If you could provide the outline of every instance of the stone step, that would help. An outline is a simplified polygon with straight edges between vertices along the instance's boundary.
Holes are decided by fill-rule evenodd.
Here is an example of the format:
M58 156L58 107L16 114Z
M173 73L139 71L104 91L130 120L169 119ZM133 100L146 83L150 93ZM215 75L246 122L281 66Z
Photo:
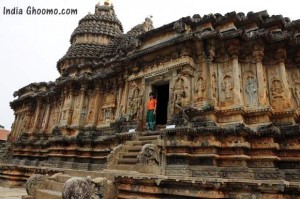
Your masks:
M147 136L156 135L160 135L161 133L161 131L157 130L159 131L149 131L151 132L147 131L149 132L145 131L140 133L141 136Z
M160 138L160 135L151 135L147 136L142 136L138 137L138 141L145 141L156 140Z
M72 178L72 176L64 174L60 175L58 175L56 181L60 183L65 183L68 179Z
M118 159L118 164L134 164L138 163L138 162L137 158L123 158L119 160Z
M128 147L127 150L129 152L140 152L142 148L141 144L140 146L136 146Z
M56 191L58 192L62 192L64 184L64 183L51 180L49 183L48 188L48 190Z
M43 189L38 189L40 190L37 190L36 194L36 198L34 199L62 199L62 193L60 192L48 190Z
M74 170L65 170L64 173L72 177L80 177L87 178L85 177L90 176L93 180L93 178L102 177L103 177L103 174L102 174L97 171L88 171L80 170L76 170L72 169Z
M151 144L153 143L153 140L147 140L143 141L134 141L132 142L132 146L140 145Z
M127 157L132 158L136 158L139 154L139 152L121 152L120 155L120 159L125 158L129 158Z

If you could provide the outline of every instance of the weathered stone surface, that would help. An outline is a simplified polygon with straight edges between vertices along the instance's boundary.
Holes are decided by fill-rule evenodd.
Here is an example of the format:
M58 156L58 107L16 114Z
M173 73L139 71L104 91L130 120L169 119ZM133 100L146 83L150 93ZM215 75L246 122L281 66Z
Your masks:
M43 189L47 188L48 182L47 176L38 174L34 174L29 178L25 184L26 192L27 190L28 195L33 196L35 196L37 191L37 189Z
M94 188L92 192L91 199L112 199L116 198L116 190L117 192L115 185L111 182L113 181L108 180L105 178L95 178L91 180L94 185Z
M142 148L140 154L137 156L139 164L144 165L159 165L160 163L160 151L157 145L153 144L145 144Z
M62 195L63 199L90 199L94 186L91 181L91 178L89 177L85 178L73 177L66 181L63 188Z

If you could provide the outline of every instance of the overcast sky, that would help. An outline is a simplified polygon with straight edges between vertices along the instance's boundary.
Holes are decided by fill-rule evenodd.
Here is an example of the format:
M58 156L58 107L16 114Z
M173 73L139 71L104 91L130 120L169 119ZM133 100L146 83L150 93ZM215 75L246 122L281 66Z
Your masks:
M0 84L0 124L4 125L6 129L10 129L14 118L13 111L10 109L9 102L13 100L13 92L24 86L33 82L50 81L54 81L59 75L56 68L56 63L66 52L69 46L70 35L77 26L79 20L89 12L94 13L94 7L99 1L97 0L0 0L0 64L1 69ZM296 5L297 0L274 1L252 0L245 1L239 0L184 0L180 1L170 0L110 0L114 5L116 13L124 28L124 32L126 32L136 25L143 22L147 16L152 15L155 28L174 21L186 16L192 16L195 14L203 15L213 13L219 13L223 14L234 11L246 13L250 11L258 12L257 11L267 10L270 15L282 14L284 17L288 17L292 20L300 19L300 14L298 5ZM59 15L53 16L31 15L26 14L26 11L29 6L36 8L51 8L64 9L73 8L78 10L77 15ZM4 7L9 9L18 8L18 11L23 10L23 15L3 15ZM99 2L103 4L103 0Z

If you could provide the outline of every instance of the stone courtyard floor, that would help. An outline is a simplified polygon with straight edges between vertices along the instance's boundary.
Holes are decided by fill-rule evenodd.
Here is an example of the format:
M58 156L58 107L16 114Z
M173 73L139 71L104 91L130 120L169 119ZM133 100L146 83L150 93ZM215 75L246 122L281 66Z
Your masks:
M27 195L25 188L12 188L4 187L0 186L0 199L21 199L21 196L26 195Z

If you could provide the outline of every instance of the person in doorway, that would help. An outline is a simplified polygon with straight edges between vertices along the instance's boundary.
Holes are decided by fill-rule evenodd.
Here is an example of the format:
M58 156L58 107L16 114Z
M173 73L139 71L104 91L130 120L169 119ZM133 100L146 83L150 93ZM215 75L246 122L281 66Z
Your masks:
M155 129L155 119L157 103L156 98L155 100L154 95L152 91L149 95L150 99L147 104L147 116L146 121L147 129L151 131L154 131Z

